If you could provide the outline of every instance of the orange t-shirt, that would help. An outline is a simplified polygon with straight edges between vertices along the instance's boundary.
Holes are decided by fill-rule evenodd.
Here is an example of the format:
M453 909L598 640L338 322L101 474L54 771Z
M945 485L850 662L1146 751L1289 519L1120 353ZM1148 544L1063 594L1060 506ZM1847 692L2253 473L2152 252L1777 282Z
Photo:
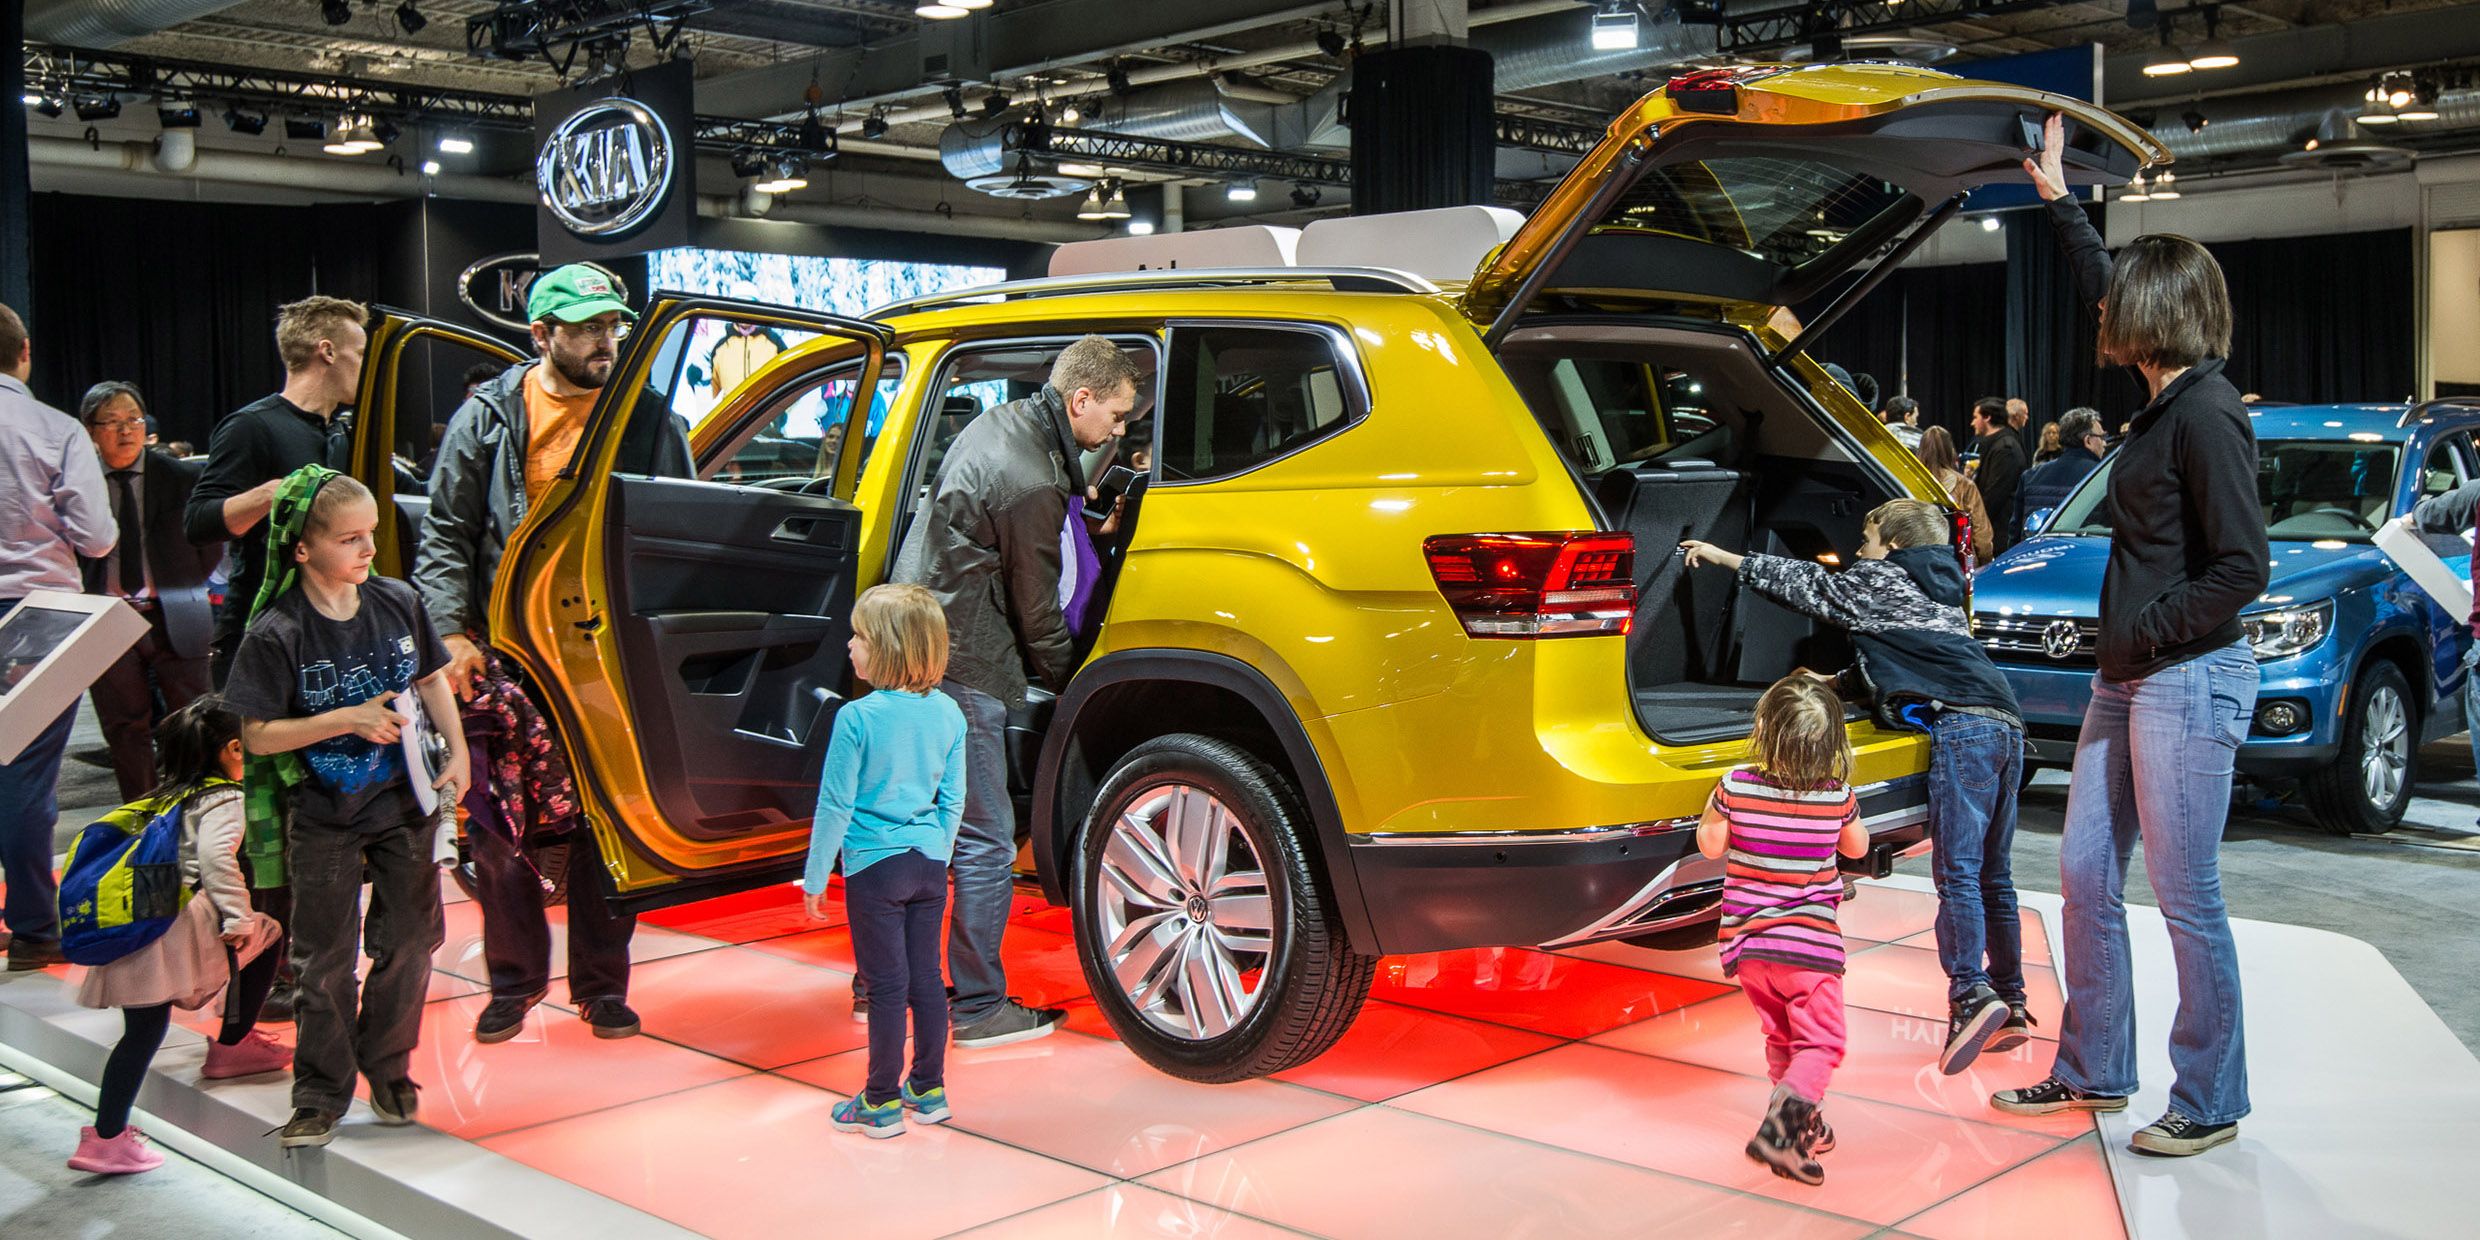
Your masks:
M533 504L574 453L597 394L591 390L569 398L546 391L540 381L538 370L529 371L522 385L529 431L524 477L527 502Z

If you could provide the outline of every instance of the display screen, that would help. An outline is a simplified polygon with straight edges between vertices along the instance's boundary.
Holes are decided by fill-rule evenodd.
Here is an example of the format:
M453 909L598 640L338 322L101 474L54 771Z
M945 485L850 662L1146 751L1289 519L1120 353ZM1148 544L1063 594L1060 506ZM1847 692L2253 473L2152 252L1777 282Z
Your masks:
M1007 274L1000 267L795 255L686 247L654 251L647 256L650 288L725 297L857 317L879 306L914 297L998 282ZM806 333L723 323L712 319L698 321L676 364L682 366L671 407L693 426L743 379L776 354L809 338Z
M91 617L90 613L20 605L0 620L0 698L12 693L37 665L71 639Z

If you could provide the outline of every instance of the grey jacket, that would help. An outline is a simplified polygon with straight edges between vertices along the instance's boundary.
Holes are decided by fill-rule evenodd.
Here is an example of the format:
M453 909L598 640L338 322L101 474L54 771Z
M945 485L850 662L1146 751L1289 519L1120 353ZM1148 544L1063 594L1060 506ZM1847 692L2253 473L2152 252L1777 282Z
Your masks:
M522 386L535 361L514 364L501 375L480 385L452 418L435 460L414 580L435 629L442 635L485 631L491 583L507 541L527 513L523 470L529 437Z
M1061 691L1076 668L1072 636L1061 605L1062 535L1073 497L1082 493L1081 463L1060 397L1047 386L1029 398L997 406L977 417L960 432L941 463L927 510L918 516L895 566L894 580L923 584L940 599L950 630L949 678L1017 707L1026 699L1028 665L1048 688Z
M499 377L481 384L452 418L434 464L414 581L435 629L441 633L486 634L491 586L507 542L528 514L524 475L530 433L522 385L537 361L515 363ZM650 399L666 407L661 395L650 390L633 403L617 461L621 470L681 479L695 476L685 422L675 414L657 422L638 413Z

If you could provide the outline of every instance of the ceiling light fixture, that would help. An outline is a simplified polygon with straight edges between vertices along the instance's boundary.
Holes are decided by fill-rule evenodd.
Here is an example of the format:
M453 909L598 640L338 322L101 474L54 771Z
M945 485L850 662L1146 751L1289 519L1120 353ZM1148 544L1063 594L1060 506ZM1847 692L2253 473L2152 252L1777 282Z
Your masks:
M270 119L266 113L243 113L236 107L229 107L222 113L222 118L230 131L241 135L254 136L264 134Z
M862 122L860 131L864 140L876 140L884 138L890 130L885 107L874 107Z
M1122 187L1114 182L1104 203L1104 218L1118 220L1130 219L1133 214L1126 201Z
M2399 119L2406 122L2432 121L2441 118L2436 106L2439 91L2435 82L2424 79L2415 79L2411 98L2398 112Z
M758 191L770 194L780 194L804 188L809 184L806 175L808 164L807 158L796 153L788 153L778 157L773 164L774 175L772 179L759 182L753 187Z
M44 102L43 96L30 92L22 94L21 103L28 108L37 107Z
M1591 19L1591 47L1597 51L1633 50L1639 45L1638 17L1635 5L1624 0L1604 0Z
M284 131L287 139L295 141L323 141L327 134L326 124L316 119L299 117L287 117L284 123Z
M2202 71L2217 70L2236 66L2241 61L2235 45L2218 34L2218 5L2204 8L2204 18L2207 37L2187 62L2192 69Z
M2127 191L2120 196L2119 201L2123 202L2138 203L2149 201L2150 197L2143 177L2139 174L2129 182Z
M2156 201L2172 201L2181 197L2181 193L2176 187L2174 174L2166 170L2159 174L2149 194L2150 199Z
M1115 63L1106 68L1105 78L1108 89L1115 95L1125 96L1132 92L1133 86L1130 76L1123 66Z
M327 154L341 156L357 156L366 153L366 149L354 140L352 127L348 119L339 119L330 127L328 137L322 149Z
M947 0L947 2L969 11L977 11L991 7L995 0Z
M2182 114L2181 118L2184 123L2191 133L2199 133L2209 125L2209 118L2199 110L2189 109Z
M1083 221L1105 221L1110 219L1100 188L1090 190L1078 212L1076 218Z
M476 145L470 136L457 132L451 132L440 135L436 146L440 153L458 155L472 154Z
M921 3L916 5L914 12L917 17L933 20L950 20L963 18L968 15L969 10L956 3Z
M349 0L321 0L321 14L325 23L330 26L341 26L351 21L353 15Z
M1254 181L1242 180L1230 183L1226 189L1227 201L1237 203L1254 202L1258 196Z
M436 159L428 159L421 166L423 174L427 176L439 176L442 170L442 164Z
M2159 24L2159 42L2149 55L2142 71L2147 77L2165 77L2189 73L2193 70L2188 55L2172 42L2171 25L2166 19Z
M1072 126L1079 124L1083 118L1080 108L1072 101L1064 105L1059 114L1059 120L1061 124Z
M164 129L199 128L202 123L201 113L194 103L158 107L159 126Z
M1982 217L1981 226L1985 232L1998 232L2002 225L1998 217L1994 215L1987 215Z
M984 97L981 103L982 113L988 117L995 117L1005 112L1011 104L1011 98L1003 92L994 91Z
M964 120L967 114L959 85L951 84L942 91L942 98L946 103L953 118L958 121Z
M113 119L121 114L122 106L116 95L84 97L74 101L74 113L79 120L89 122Z
M1317 186L1305 183L1298 183L1290 190L1290 200L1295 208L1304 210L1316 207L1322 198L1322 190Z
M1154 223L1148 220L1132 220L1126 227L1126 232L1131 236L1145 236L1152 235L1156 230Z
M412 0L403 0L393 12L396 23L403 33L408 37L416 35L428 25L428 19L419 12Z

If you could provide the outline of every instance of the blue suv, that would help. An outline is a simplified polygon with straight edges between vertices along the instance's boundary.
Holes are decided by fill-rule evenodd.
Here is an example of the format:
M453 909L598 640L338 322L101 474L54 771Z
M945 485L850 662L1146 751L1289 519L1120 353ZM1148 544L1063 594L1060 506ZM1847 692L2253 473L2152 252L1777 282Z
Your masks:
M2473 439L2480 409L2437 402L2425 405L2256 406L2250 410L2259 445L2258 495L2264 506L2272 560L2268 590L2240 617L2261 668L2260 690L2250 732L2236 759L2240 773L2262 780L2296 780L2315 819L2333 833L2382 832L2398 824L2409 801L2419 744L2465 729L2461 661L2471 639L2463 617L2449 615L2371 544L2378 525L2480 475ZM2027 716L2028 766L2069 766L2096 665L2098 597L2111 534L2106 492L2113 461L2107 458L2057 509L2029 514L2030 536L1985 566L1974 578L1974 631L2012 683ZM2430 548L2467 575L2471 550L2467 537L2430 536Z

